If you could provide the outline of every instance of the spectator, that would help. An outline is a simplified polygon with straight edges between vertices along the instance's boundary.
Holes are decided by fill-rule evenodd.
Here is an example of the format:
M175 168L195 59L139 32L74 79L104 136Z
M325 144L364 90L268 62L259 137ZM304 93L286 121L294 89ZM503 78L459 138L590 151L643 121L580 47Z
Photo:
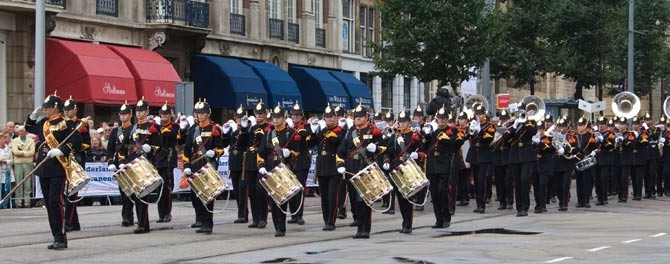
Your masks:
M102 146L106 148L108 144L110 136L111 136L112 127L108 126L104 126L106 127L103 127L103 131L101 139Z
M98 137L95 137L91 138L91 147L88 151L87 155L88 159L87 161L90 162L106 162L106 154L105 156L106 147L102 145L101 139L97 138Z
M11 189L12 182L15 182L12 170L11 171L12 160L11 149L9 145L9 139L8 134L4 132L0 132L0 181L1 195L3 198L8 194ZM1 204L0 203L0 208L9 208L9 200Z
M87 124L89 128L89 130L91 130L95 127L95 123L93 119L91 118L87 120Z
M6 123L5 130L5 134L6 132L10 140L17 137L17 135L15 132L16 125L15 122L11 121L9 121Z
M22 181L26 177L31 177L27 174L33 169L33 157L35 153L35 143L32 137L30 137L23 126L20 126L17 130L18 137L13 139L11 142L11 146L13 157L14 169L13 167L14 176L18 182ZM31 208L32 189L33 187L32 179L25 182L16 192L17 202L17 208Z

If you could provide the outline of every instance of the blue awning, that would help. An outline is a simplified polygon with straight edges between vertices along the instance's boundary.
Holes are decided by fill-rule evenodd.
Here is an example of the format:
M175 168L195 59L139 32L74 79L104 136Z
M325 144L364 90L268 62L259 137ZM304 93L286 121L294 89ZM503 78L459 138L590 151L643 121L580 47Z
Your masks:
M341 82L346 89L350 97L350 101L353 107L357 106L360 102L362 106L366 107L370 109L374 109L373 104L373 98L370 92L365 84L359 80L353 75L348 73L335 71L329 71L335 78Z
M270 104L268 104L271 108L279 104L286 109L292 108L297 101L302 106L301 94L295 81L290 77L288 73L275 65L258 61L242 60L241 61L251 67L256 74L260 77L268 94Z
M191 61L191 79L194 83L194 94L195 98L202 98L207 100L211 107L232 109L236 109L240 105L247 109L253 109L259 101L268 102L267 93L263 87L263 83L260 77L255 74L252 68L237 59L206 55L194 55Z
M291 66L289 69L289 74L296 82L304 100L304 109L307 111L312 111L321 112L325 109L326 103L330 103L330 105L334 106L342 104L345 108L349 108L350 106L349 96L340 82L325 70L295 66Z

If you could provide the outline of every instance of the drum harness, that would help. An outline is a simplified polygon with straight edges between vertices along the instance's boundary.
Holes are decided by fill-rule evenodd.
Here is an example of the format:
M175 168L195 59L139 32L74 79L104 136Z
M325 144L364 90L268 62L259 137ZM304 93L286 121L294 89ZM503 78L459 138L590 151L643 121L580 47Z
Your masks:
M283 153L279 153L283 150L282 149L287 147L291 140L297 132L297 130L293 128L293 132L290 137L287 137L286 143L282 146L275 146L274 154L276 156L280 158L279 160L281 164L286 159L283 157ZM289 216L293 216L297 214L302 206L304 201L304 190L301 190L301 201L297 208L296 212L291 212L290 203L288 204L287 211L284 211L281 205L277 205L277 206L281 212ZM277 138L277 142L278 140L276 128L269 132L272 139ZM288 165L284 164L288 170L291 170L290 164Z

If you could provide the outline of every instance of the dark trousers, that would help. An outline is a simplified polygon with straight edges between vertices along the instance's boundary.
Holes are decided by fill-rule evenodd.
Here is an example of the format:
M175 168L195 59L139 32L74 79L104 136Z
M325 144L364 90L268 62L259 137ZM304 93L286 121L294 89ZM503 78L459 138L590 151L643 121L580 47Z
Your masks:
M449 174L429 174L428 177L430 184L430 189L436 222L436 224L450 223L451 219L450 211L448 206L449 204L449 197L448 192L449 184Z
M460 201L463 202L469 202L470 198L470 178L471 169L460 169L458 175L459 178L458 183L458 192L460 197Z
M619 201L624 201L628 199L629 191L629 187L631 175L634 171L634 167L631 165L625 165L621 167L621 172L619 186L619 196L618 194Z
M190 191L191 196L192 204L194 208L196 216L196 221L202 222L204 228L213 228L213 219L214 201L212 201L205 206L197 196L193 190Z
M570 192L571 178L572 171L558 171L554 174L558 182L557 195L559 199L559 207L565 207L567 208L570 197Z
M303 170L298 170L294 172L297 177L298 181L302 184L303 190L298 193L290 199L289 203L291 211L295 212L297 208L297 213L290 218L295 219L299 219L303 218L304 204L304 188L306 188L306 184L308 171L307 169Z
M501 206L506 206L508 203L514 201L511 197L513 192L513 182L511 173L507 173L508 165L502 166L494 166L494 173L496 189L496 194L498 199Z
M157 203L158 214L160 219L162 219L168 215L171 215L172 203L172 199L171 195L174 184L173 168L160 168L158 170L160 175L163 180L163 185L161 188L157 188L155 192L163 191L160 195L160 199Z
M459 189L459 177L450 177L449 180L448 194L449 196L449 208L451 213L453 214L455 213L456 199L458 195ZM425 198L426 192L430 188L425 188L413 196L419 199L413 198L416 199L418 204L421 204ZM459 170L452 168L450 175L457 175ZM402 199L400 195L398 199ZM420 203L417 201L420 200ZM417 197L420 196L420 198ZM456 165L451 165L454 166Z
M644 174L644 186L645 192L644 192L646 196L651 196L656 194L656 187L658 176L660 169L660 160L649 160L647 166L647 173ZM658 190L662 190L662 183ZM658 151L654 149L653 151Z
M407 199L406 200L394 185L394 189L393 193L398 197L398 203L401 214L403 219L402 224L402 228L404 228L411 229L413 224L413 206Z
M533 182L533 188L535 201L536 205L535 204L535 209L546 209L547 195L547 183L549 178L552 177L553 172L547 171L541 171L543 172L538 171L535 175L535 178Z
M610 187L609 186L610 179L612 176L612 166L598 166L598 172L596 184L596 191L597 197L599 202L603 202L607 201Z
M662 174L665 182L664 189L665 195L670 194L670 162L666 161L664 161L662 167ZM670 155L670 153L666 154L663 155Z
M613 195L619 193L622 171L622 167L620 166L610 166L609 186L609 194Z
M530 191L530 182L531 176L535 167L535 162L523 162L525 163L510 164L511 169L510 172L514 178L514 184L516 187L515 192L516 204L516 208L517 212L527 212L529 208L530 204L529 189Z
M552 173L552 174L547 180L547 193L546 198L548 203L552 197L556 197L559 195L560 189L561 180L557 173Z
M128 222L132 224L134 222L133 211L133 207L134 205L132 199L127 196L121 189L119 186L119 188L120 195L122 206L122 210L121 215L122 213L122 219L124 222Z
M63 192L65 188L65 176L60 177L40 177L40 185L44 198L48 216L49 225L55 242L60 242L67 243L67 237L65 232L63 223L64 219L63 196L64 198Z
M590 197L592 194L592 189L593 179L595 175L595 168L591 168L583 171L577 171L576 174L577 194L578 204L583 205L590 203Z
M252 222L257 223L260 221L267 221L268 209L268 196L265 190L258 181L259 177L260 177L257 171L247 171L244 177L250 177L249 181L247 181L252 214Z
M370 233L371 229L372 209L366 204L354 189L354 193L356 197L355 204L355 208L357 219L358 224L357 227L357 233Z
M483 163L481 164L473 165L474 170L473 174L475 178L475 183L477 208L481 208L485 209L486 202L488 198L489 183L490 177L493 172L493 168L492 164L488 163Z
M272 219L275 230L275 231L280 232L285 232L286 230L286 214L282 211L287 211L288 206L288 202L284 203L281 207L276 204L273 200L269 199L268 203L271 203L271 211Z
M246 180L242 178L242 171L230 171L230 175L233 186L233 191L235 194L237 206L237 219L243 219L248 220L248 215L249 211L248 206L248 192ZM245 179L247 175L245 172Z
M633 197L636 198L641 198L642 196L642 189L643 179L646 172L646 165L636 165L631 168L631 170L630 174L633 190Z
M78 216L77 207L77 203L75 202L65 201L65 226L67 227L80 228L80 224ZM74 201L78 200L78 193L76 193L71 196L67 199L75 200Z
M137 195L133 195L132 198L135 204L136 213L137 217L137 224L138 228L145 229L143 230L149 231L150 229L148 213L148 209L149 195L146 196L141 198L136 196Z
M341 175L332 175L330 176L318 176L319 186L318 185L319 190L321 205L323 219L325 225L335 225L337 217L339 197L341 193L340 191L344 186Z
M346 211L346 207L345 203L348 197L349 202L352 215L354 221L358 221L357 220L356 199L358 194L353 186L350 181L350 176L345 179L343 183L342 188L340 188L340 192L338 202L338 206L340 211Z

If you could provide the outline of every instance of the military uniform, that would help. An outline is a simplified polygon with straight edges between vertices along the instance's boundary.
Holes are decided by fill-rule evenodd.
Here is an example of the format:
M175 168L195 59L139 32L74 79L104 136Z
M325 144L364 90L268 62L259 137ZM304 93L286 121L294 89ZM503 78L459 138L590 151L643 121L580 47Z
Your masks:
M572 158L577 152L577 146L576 133L571 130L565 130L563 135L561 132L554 132L554 139L561 137L560 141L562 141L564 145L557 149L557 157L554 161L553 165L555 176L559 184L557 187L557 191L559 202L559 211L567 211L570 194L571 175L574 170L576 162L576 158ZM567 126L567 121L565 117L557 121L557 127L564 128Z
M633 189L633 200L641 200L642 196L642 186L647 167L649 138L649 133L645 130L637 128L639 129L631 131L624 135L624 149L621 156L622 164L626 164L625 160L631 160L627 163L630 165L628 174L630 175ZM633 125L639 125L642 119L638 117L634 117L632 121Z
M540 138L535 144L537 156L537 172L534 180L532 180L536 206L534 212L537 213L541 213L546 212L547 194L547 183L554 173L553 160L557 157L555 156L556 150L552 145L553 135L544 133L536 136ZM538 120L537 127L539 128L545 126L544 122Z
M81 149L82 140L81 134L74 130L77 128L74 122L63 119L62 108L63 104L60 98L55 95L50 95L45 100L42 107L51 109L56 112L54 114L38 121L37 113L39 109L32 113L26 121L25 129L29 132L38 135L44 142L38 146L36 163L40 164L44 161L43 166L38 169L36 173L39 177L41 189L44 197L50 227L54 241L48 248L51 249L62 249L67 248L67 238L63 223L64 218L63 211L63 193L66 187L66 181L69 176L70 171L68 158L70 154ZM66 138L72 133L69 139Z
M258 172L258 155L264 150L262 145L265 140L267 134L272 130L272 124L267 121L263 121L252 126L249 130L248 149L245 153L245 161L244 170L250 170L245 172L245 178L249 177L249 181L247 181L252 215L252 223L247 227L252 228L265 228L267 224L268 206L268 197L266 192L258 182L260 176ZM254 112L255 116L266 116L268 113L264 104L261 100L256 106Z
M507 172L510 168L510 148L512 132L502 126L505 122L509 120L509 116L504 109L499 116L500 120L497 126L499 130L504 130L498 140L494 145L495 156L494 165L494 173L496 188L496 195L500 205L499 205L498 210L512 209L514 199L513 194L514 190L513 185L513 179L512 174Z
M375 126L369 123L360 125L350 128L345 135L337 151L337 160L338 172L345 170L352 173L356 173L364 168L370 163L375 161L376 156L382 154L387 149L379 144L382 139L382 132ZM349 190L354 197L355 205L354 209L358 224L357 232L353 238L369 238L371 227L371 208L369 208L352 186ZM367 110L359 104L354 110L353 114L355 118L364 118L367 114ZM347 176L347 181L352 177Z
M122 164L128 163L133 160L130 155L137 147L133 142L132 136L136 128L130 120L111 130L110 139L107 146L107 160L113 173L115 170L120 168ZM119 190L122 206L122 226L126 227L134 225L133 208L133 203L130 198L123 191L119 185ZM119 114L132 114L131 106L123 104L120 109Z
M290 157L287 159L287 163L296 176L303 187L303 189L307 187L307 178L309 169L311 165L311 155L308 146L311 140L310 132L308 131L304 121L302 120L293 120L294 124L293 129L292 127L293 132L290 136L288 147L291 153ZM303 218L304 202L305 195L301 194L305 190L293 197L289 202L290 207L297 211L295 215L292 216L288 223L296 223L302 226L305 222ZM302 115L303 113L302 109L297 102L290 110L291 115Z
M609 191L611 187L609 186L611 178L614 178L615 164L616 158L618 155L618 150L616 146L616 134L614 130L614 124L613 120L608 120L604 118L598 121L607 123L607 131L602 133L602 141L600 145L600 150L597 156L597 165L599 170L596 187L597 191L598 201L595 205L605 205L607 202Z
M256 165L251 168L246 167L245 154L249 147L249 132L250 124L248 120L244 119L238 123L232 122L229 125L230 127L227 132L225 127L223 130L223 138L224 146L228 146L229 157L228 161L230 177L232 182L237 204L237 218L233 223L247 223L249 210L248 207L248 201L249 193L248 186L255 186L255 184L247 184L251 181L256 182ZM241 105L236 111L233 117L242 119L246 113Z
M216 171L218 164L218 158L224 153L224 149L221 130L215 122L207 120L198 120L197 124L189 128L185 142L183 158L185 173L187 177L191 177L190 173L196 172L208 163L210 163ZM196 216L196 220L202 221L202 226L196 232L200 233L211 234L213 227L213 218L214 200L205 205L197 197L194 190L191 188L191 200L195 210ZM197 102L194 108L194 113L198 114L211 112L208 102ZM196 160L203 155L207 155L208 159Z
M317 155L315 167L315 175L318 179L319 185L319 190L323 220L325 225L323 231L330 231L335 229L335 225L338 208L338 204L341 193L340 190L346 188L345 182L342 181L343 176L337 173L336 156L338 148L346 131L336 124L321 127L318 123L316 126L310 124L310 129L311 137L310 146L315 146L317 151ZM330 117L335 115L334 110L328 105L325 110L324 117Z
M667 128L670 126L670 119L665 119L665 130L662 131L661 135L662 135L659 139L659 144L663 144L662 148L663 152L661 160L663 165L662 170L664 181L664 193L666 196L670 196L670 129Z
M495 125L487 120L479 123L479 130L470 136L470 147L467 156L466 161L472 165L473 171L473 175L475 179L475 188L477 207L473 212L481 213L485 213L485 206L488 199L489 181L493 171L493 164L495 157L491 142L493 141L496 130ZM485 107L480 104L474 107L476 115L485 115Z
M159 128L158 143L155 147L154 154L154 163L163 181L162 193L158 195L161 197L157 202L157 206L159 218L156 223L170 222L172 218L171 214L172 204L172 189L174 185L174 170L177 166L177 146L185 144L187 129L186 124L179 125L170 118L163 121L159 124L154 124ZM163 115L172 115L172 108L166 103L160 108L159 113Z
M420 129L425 125L425 119L424 112L421 106L421 104L417 104L417 107L413 111L412 115L414 120L417 124L417 128ZM428 188L426 188L417 193L414 197L417 204L423 204L426 197L426 192L428 192ZM456 194L457 190L458 182L458 177L452 177L456 183L452 189L452 193ZM424 211L424 206L417 205L414 210L420 211ZM424 158L421 163L417 163L425 170L426 162ZM455 199L450 200L452 204L455 204Z
M535 121L529 120L522 123L517 120L513 126L509 130L512 135L510 146L510 161L511 173L514 178L516 204L517 216L526 216L530 206L530 199L529 194L531 175L533 175L536 168L536 161L537 157L534 145L532 143L532 139L537 133Z
M659 138L661 133L661 129L657 127L652 127L652 118L650 114L646 112L643 123L649 122L647 128L643 128L647 133L649 140L647 148L644 150L647 154L647 165L644 176L644 187L645 199L656 199L656 185L659 178L658 175L661 169L661 165L660 160L661 156L658 148ZM662 189L662 182L661 185L659 189Z
M592 167L588 169L580 171L576 171L576 176L578 207L590 208L590 197L592 196L593 180L596 176L596 167ZM585 128L585 131L579 131L576 136L577 144L577 154L579 158L583 159L587 157L595 155L599 147L599 144L594 133ZM577 125L589 127L590 123L588 119L583 117L578 120Z
M66 115L65 119L73 122L75 126L80 128L78 130L81 136L82 140L81 148L75 151L71 155L78 164L83 168L85 168L85 164L87 160L86 151L91 147L91 141L88 124L84 122L86 120L80 120L75 116L69 119ZM65 228L67 232L81 230L77 209L77 203L73 201L78 200L78 193L71 195L72 201L69 197L65 203ZM71 98L64 102L63 110L68 111L76 109L76 102Z

